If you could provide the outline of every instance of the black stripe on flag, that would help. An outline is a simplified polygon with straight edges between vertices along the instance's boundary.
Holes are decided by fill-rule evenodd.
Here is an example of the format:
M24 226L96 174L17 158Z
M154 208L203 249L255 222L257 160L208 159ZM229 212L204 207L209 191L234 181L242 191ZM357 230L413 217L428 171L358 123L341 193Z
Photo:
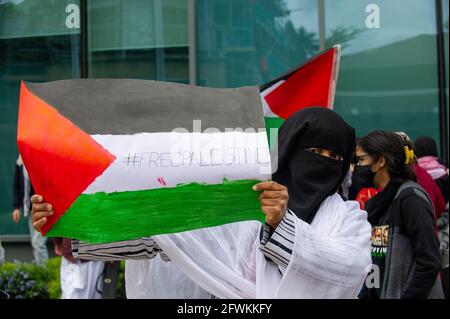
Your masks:
M193 120L201 120L202 131L207 128L213 127L223 131L227 128L257 129L265 127L264 123L259 90L258 86L229 89L222 89L201 87L182 84L147 80L123 79L75 79L73 80L63 80L44 83L35 83L25 82L26 87L40 98L54 107L63 115L88 134L126 134L162 132L169 132L178 127L183 127L192 133L193 127Z

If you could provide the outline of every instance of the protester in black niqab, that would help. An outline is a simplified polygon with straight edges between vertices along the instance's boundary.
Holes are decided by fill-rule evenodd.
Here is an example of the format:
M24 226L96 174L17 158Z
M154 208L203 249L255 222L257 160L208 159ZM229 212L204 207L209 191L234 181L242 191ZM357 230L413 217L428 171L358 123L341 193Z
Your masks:
M300 218L306 222L311 223L321 204L327 197L335 193L348 172L355 142L355 130L350 126L335 112L325 108L315 107L302 110L289 117L281 126L278 137L278 168L272 177L274 181L287 187L289 194L288 208ZM330 158L307 151L308 148L321 148L331 150L342 156L342 161Z

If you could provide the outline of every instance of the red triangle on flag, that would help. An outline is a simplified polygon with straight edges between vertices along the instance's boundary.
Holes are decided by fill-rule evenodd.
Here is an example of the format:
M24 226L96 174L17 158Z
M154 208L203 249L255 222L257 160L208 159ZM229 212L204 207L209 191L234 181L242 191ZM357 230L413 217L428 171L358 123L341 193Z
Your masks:
M315 57L301 67L276 81L271 86L265 89L275 88L265 96L265 100L273 113L284 119L288 118L290 115L306 107L320 106L325 107L332 108L335 85L335 78L337 74L337 63L339 56L339 47L337 46Z
M43 236L85 189L115 160L115 156L106 150L86 133L75 125L68 119L60 114L56 109L32 93L22 81L20 94L17 138L19 151L25 166L29 172L30 180L36 192L44 197L44 201L52 204L54 212L42 229Z

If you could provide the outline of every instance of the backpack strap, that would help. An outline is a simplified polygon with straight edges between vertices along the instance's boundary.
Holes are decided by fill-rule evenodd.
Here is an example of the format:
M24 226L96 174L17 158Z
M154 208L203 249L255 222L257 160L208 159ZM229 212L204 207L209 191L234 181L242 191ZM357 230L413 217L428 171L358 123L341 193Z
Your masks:
M420 185L413 181L409 180L402 184L399 188L394 198L395 201L405 189L413 189L416 195L417 195L423 199L433 208L433 205L431 200L426 192Z

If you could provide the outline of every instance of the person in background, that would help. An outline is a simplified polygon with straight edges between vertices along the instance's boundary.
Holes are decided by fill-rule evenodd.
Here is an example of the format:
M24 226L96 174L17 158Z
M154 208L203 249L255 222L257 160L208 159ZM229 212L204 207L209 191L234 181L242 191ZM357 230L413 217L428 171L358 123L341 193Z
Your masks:
M348 199L357 201L359 204L361 209L364 209L365 203L372 197L376 195L379 191L374 187L372 179L372 173L369 167L361 166L359 164L356 157L356 146L355 147L355 152L352 160L352 164L353 168L352 173L351 184L349 188L349 195ZM356 145L359 142L360 138L357 138Z
M55 254L61 257L60 281L61 285L61 299L102 299L102 287L103 271L106 263L102 261L88 261L74 258L72 254L71 243L71 239L58 237L52 239L55 246Z
M407 299L444 298L438 274L441 269L441 262L438 239L436 235L433 208L429 197L422 187L415 182L416 178L413 168L414 153L404 142L400 136L394 132L377 130L371 133L361 139L357 145L356 154L360 166L369 168L371 173L371 179L374 185L382 190L368 201L365 206L368 216L368 220L372 226L372 274L379 276L380 284L371 286L364 285L360 294L360 298L378 299Z
M442 280L446 298L448 298L449 292L449 173L448 169L444 164L443 160L439 159L438 155L436 142L430 136L419 136L414 142L415 149L418 160L418 165L429 173L440 189L445 201L445 212L437 219L438 232L440 244L440 248L443 265Z
M441 191L445 201L448 206L449 199L449 172L443 161L438 157L437 146L435 141L431 137L425 136L420 136L414 141L414 145L415 151L418 161L419 166L427 171L435 181Z
M445 210L446 206L444 198L438 186L429 173L418 164L417 158L415 155L412 165L417 178L417 183L426 191L430 198L432 202L434 208L434 212L436 227L437 232L437 221L441 216ZM402 139L403 143L408 146L409 149L414 151L414 146L411 140L407 134L403 132L396 132Z
M28 219L28 225L30 234L34 260L37 265L44 266L49 257L47 249L47 239L34 229L32 221L31 210L31 197L34 193L34 191L29 178L28 173L23 163L20 154L16 162L13 187L13 219L15 223L19 222L21 213L22 211L23 216Z

